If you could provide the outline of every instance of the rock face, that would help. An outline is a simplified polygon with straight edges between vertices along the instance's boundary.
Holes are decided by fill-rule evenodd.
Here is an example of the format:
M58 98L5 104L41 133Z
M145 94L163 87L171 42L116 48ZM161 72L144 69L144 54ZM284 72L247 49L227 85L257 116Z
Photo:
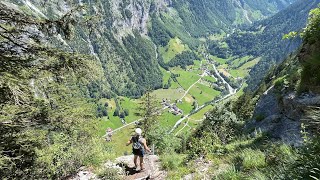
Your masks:
M288 144L296 146L300 146L303 141L301 133L301 126L302 120L305 116L305 111L308 107L313 106L320 107L320 96L313 94L306 94L299 96L292 92L285 95L281 95L273 88L262 95L256 106L254 113L253 119L246 125L246 129L249 130L255 129L262 132L266 132L273 138L278 139Z

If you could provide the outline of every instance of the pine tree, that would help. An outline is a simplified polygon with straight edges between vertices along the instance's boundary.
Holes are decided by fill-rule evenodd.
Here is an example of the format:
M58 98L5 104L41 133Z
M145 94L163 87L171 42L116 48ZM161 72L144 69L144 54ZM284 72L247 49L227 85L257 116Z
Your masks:
M142 98L142 100L138 109L138 111L137 115L143 117L142 125L141 126L143 130L143 135L146 137L148 137L149 132L158 124L158 118L160 111L159 107L157 106L158 102L156 101L156 97L155 95L151 95L150 91L147 91L145 95Z

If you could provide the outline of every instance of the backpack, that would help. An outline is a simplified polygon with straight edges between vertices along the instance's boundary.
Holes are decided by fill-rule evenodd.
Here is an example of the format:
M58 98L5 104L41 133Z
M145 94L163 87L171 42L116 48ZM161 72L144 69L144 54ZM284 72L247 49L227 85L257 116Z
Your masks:
M133 147L132 145L133 149L142 149L142 146L140 142L139 143L140 136L139 138L137 137L132 137L133 143Z

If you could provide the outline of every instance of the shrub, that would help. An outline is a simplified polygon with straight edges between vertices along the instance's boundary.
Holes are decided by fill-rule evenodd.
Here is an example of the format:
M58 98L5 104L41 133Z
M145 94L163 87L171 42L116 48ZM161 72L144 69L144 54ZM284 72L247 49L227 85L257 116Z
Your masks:
M125 116L129 116L129 110L128 109L124 109L124 112Z
M109 168L103 167L105 168L98 169L95 173L98 175L99 179L104 180L122 180L122 179L118 174L117 170L110 168Z
M247 169L247 170L252 169L264 167L266 166L265 155L264 153L259 150L253 150L249 148L245 149L244 149L237 158L239 158L240 159L242 168Z
M287 169L286 176L284 179L319 179L320 177L320 154L319 156L320 148L320 138L319 136L315 138L305 146L305 147L300 150L299 155L296 161Z
M168 128L164 128L159 126L155 126L148 134L148 139L151 144L154 144L157 149L157 152L161 154L164 153L171 153L177 150L181 149L181 143L180 139L167 133L169 130Z
M244 179L244 175L243 175L239 172L238 172L234 166L232 166L227 169L227 170L220 174L215 177L214 179L219 180L240 180Z
M175 170L182 166L184 161L184 156L181 155L176 153L170 153L172 154L166 153L168 154L161 155L160 158L162 166L164 170Z

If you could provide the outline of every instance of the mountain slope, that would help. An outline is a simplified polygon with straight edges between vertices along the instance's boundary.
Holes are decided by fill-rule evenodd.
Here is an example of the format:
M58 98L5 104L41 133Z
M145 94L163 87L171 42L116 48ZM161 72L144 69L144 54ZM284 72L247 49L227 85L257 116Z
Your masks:
M318 0L307 2L303 0L298 0L287 8L273 16L264 20L254 23L251 27L236 31L228 37L223 40L227 43L227 48L218 48L214 41L211 46L211 53L215 55L226 56L230 55L243 57L245 56L262 57L258 64L254 66L250 72L250 76L248 82L250 91L255 89L259 82L273 65L278 64L288 55L299 47L301 43L301 39L297 38L289 40L283 40L284 35L292 31L298 31L304 27L307 21L308 14L311 9L316 8L320 1Z
M139 97L149 88L154 89L162 87L162 74L159 68L155 49L153 43L165 45L172 37L179 37L185 43L194 49L200 44L195 37L204 36L211 33L231 30L230 26L234 24L251 23L249 22L269 16L277 12L292 2L288 0L284 1L276 0L270 1L260 0L258 4L249 0L245 1L235 0L198 1L190 0L169 0L163 1L159 0L149 1L145 0L133 1L115 1L89 0L75 1L57 0L45 2L34 0L5 0L16 4L23 11L40 19L55 19L64 14L73 8L80 5L87 5L84 9L78 13L78 21L82 23L74 27L76 31L72 40L63 40L59 34L52 41L59 47L63 47L65 50L94 55L103 68L106 81L102 83L98 83L90 85L91 97L109 97L115 94L135 97ZM147 35L151 36L152 41L146 36ZM256 17L252 14L261 14Z

